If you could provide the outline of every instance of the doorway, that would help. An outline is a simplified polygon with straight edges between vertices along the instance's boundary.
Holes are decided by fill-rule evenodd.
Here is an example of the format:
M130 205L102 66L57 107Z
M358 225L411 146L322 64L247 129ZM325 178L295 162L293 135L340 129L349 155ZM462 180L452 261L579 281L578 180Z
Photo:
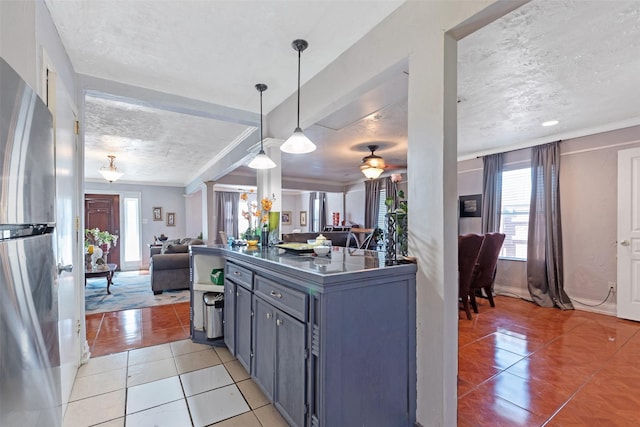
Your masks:
M85 228L90 229L97 228L108 231L112 234L116 235L120 235L120 206L119 195L99 194L85 194ZM108 262L117 264L117 270L121 270L120 253L120 245L112 246L108 254Z
M637 297L640 292L640 281L638 277L640 262L640 230L638 226L640 222L640 184L637 177L640 173L640 148L618 151L618 202L617 237L617 317L640 321L640 302Z

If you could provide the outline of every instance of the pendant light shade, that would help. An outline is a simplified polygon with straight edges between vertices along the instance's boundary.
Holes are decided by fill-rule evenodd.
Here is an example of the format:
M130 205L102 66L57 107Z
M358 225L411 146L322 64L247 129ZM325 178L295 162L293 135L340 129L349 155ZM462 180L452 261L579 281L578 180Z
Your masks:
M124 174L117 170L117 168L114 163L115 156L112 155L108 155L109 161L109 166L104 166L100 168L99 172L107 181L112 182L116 181Z
M267 85L263 84L256 84L255 87L260 93L260 151L252 160L248 165L250 168L257 169L270 169L276 167L276 165L266 154L263 147L263 134L262 101L262 93L267 89Z
M314 151L316 148L315 144L305 136L300 126L300 72L301 52L305 50L308 46L308 44L305 40L297 39L292 42L292 48L298 52L298 78L297 101L297 125L292 136L288 138L280 148L283 152L295 154L302 154Z

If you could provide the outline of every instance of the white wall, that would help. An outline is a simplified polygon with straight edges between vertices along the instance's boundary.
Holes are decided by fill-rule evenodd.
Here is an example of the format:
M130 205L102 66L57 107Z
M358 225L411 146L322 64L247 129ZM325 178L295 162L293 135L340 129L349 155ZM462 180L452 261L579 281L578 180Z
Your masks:
M196 237L203 232L203 224L202 195L202 191L197 191L186 196L185 197L185 218L186 236L191 237Z
M345 197L344 216L345 224L356 224L364 228L364 218L365 192L364 183L363 182L350 186L346 191Z
M37 89L38 85L38 71L36 62L37 54L35 12L35 2L29 1L0 1L0 54L5 60L32 88Z
M194 219L192 224L192 218L186 218L186 199L183 195L185 190L180 187L173 187L116 183L85 182L85 193L117 194L121 195L125 192L141 192L141 203L142 261L142 268L148 268L149 262L149 250L147 245L153 242L153 236L164 234L170 239L175 239L187 237L196 237L197 233L193 235L187 234L187 222L190 222L189 229L194 230L201 228L201 218ZM154 221L152 214L154 207L162 207L162 221ZM167 226L166 221L168 211L175 214L176 226Z
M292 233L294 229L300 229L300 232L310 232L309 198L310 192L299 192L301 193L284 195L282 203L282 211L291 211L291 225L281 225L281 234ZM326 204L327 222L331 224L331 212L340 212L343 218L343 193L328 192ZM300 211L305 211L307 215L307 225L303 226L300 222Z
M616 263L617 194L617 154L619 150L640 147L640 127L633 127L564 141L561 144L560 191L563 234L564 276L565 290L571 298L590 304L601 303L607 295L610 281L617 282ZM499 260L495 287L497 292L507 292L529 298L526 277L526 261ZM458 190L460 194L477 194L468 192L477 190L476 182L482 182L482 160L476 159L458 163ZM530 149L505 154L505 167L528 166ZM590 307L574 302L574 308L613 315L617 314L615 297L611 297L600 307Z

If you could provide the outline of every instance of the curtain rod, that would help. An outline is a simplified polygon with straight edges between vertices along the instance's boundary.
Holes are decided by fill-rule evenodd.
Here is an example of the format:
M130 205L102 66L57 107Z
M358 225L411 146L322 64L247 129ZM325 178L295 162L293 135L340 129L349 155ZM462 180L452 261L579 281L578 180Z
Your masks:
M549 142L547 143L530 145L525 147L515 148L511 150L503 151L490 154L476 156L476 159L495 154L504 154L522 150L529 149L534 147L546 145L556 143L560 143L564 141L562 140L558 140L556 141Z

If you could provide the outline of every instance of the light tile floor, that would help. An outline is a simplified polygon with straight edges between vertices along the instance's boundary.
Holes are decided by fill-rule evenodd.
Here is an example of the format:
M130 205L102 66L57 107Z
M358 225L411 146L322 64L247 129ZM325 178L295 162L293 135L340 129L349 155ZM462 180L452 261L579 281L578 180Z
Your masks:
M218 427L271 427L288 426L284 420L270 403L239 362L223 347L214 347L193 343L188 339L165 344L137 349L93 358L79 369L64 420L63 427L86 427L90 426L113 427L135 426L200 427L214 425Z

